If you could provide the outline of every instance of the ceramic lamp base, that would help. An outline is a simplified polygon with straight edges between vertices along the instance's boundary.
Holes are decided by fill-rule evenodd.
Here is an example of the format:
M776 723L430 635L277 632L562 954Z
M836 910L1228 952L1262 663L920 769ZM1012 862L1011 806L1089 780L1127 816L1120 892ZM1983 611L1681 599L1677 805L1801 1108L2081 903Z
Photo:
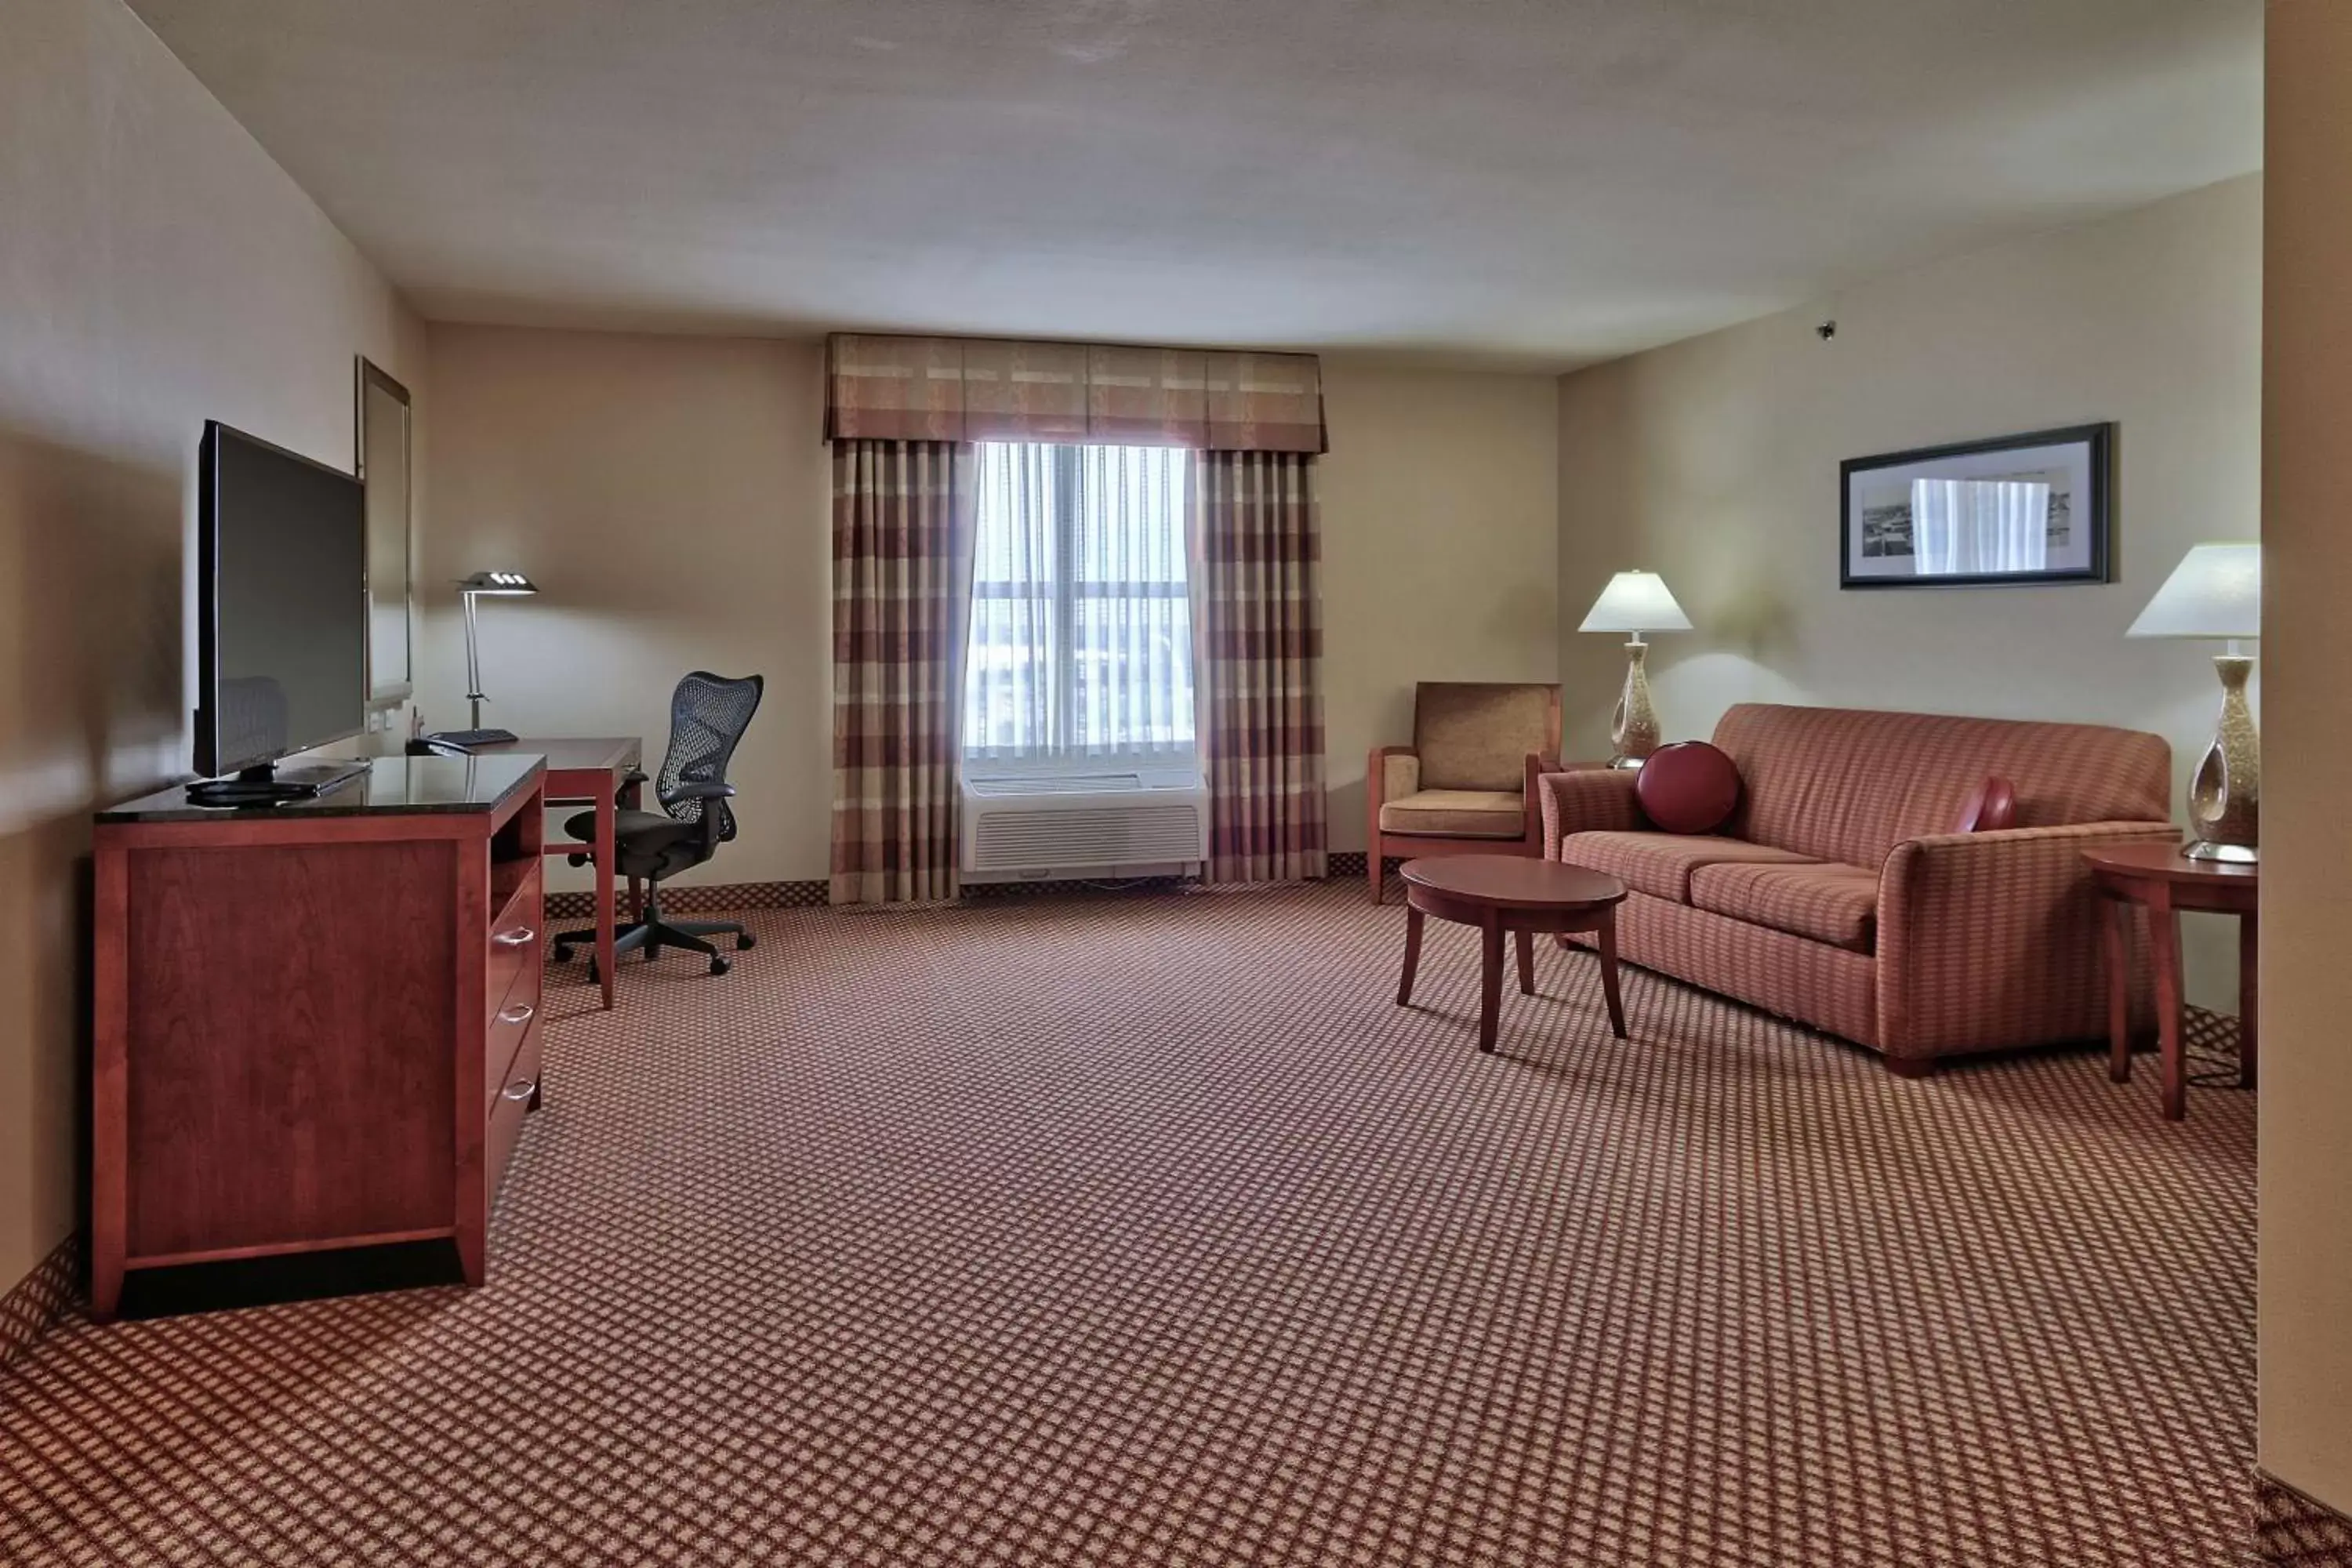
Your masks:
M2254 660L2233 653L2215 657L2214 662L2224 693L2214 740L2194 773L2189 795L2189 813L2193 839L2184 851L2189 858L2228 863L2257 862L2261 784L2257 731L2245 691Z
M1648 755L1659 747L1661 729L1652 703L1645 668L1646 645L1637 634L1626 646L1628 667L1623 690L1612 714L1612 739L1615 753L1612 767L1638 768Z

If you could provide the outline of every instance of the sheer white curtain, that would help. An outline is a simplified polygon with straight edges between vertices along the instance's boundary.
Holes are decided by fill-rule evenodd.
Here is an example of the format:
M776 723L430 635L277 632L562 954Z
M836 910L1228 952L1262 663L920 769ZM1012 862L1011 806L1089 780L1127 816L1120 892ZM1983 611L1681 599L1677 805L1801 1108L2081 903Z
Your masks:
M1912 488L1916 574L1924 576L2037 570L2046 565L2051 487L2046 483L2017 480L1916 479Z
M1076 757L1166 757L1194 750L1194 697L1185 525L1192 454L1182 448L982 442L978 447L976 552L963 742L966 758L1047 762Z

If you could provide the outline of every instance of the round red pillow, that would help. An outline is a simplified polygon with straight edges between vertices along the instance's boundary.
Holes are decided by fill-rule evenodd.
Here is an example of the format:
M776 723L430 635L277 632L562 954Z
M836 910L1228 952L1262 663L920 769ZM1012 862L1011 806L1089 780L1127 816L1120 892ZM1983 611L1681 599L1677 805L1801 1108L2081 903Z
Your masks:
M1706 742L1694 741L1666 744L1652 753L1639 772L1634 791L1642 810L1653 825L1664 832L1690 835L1710 833L1725 824L1738 805L1741 785L1736 764L1724 752Z

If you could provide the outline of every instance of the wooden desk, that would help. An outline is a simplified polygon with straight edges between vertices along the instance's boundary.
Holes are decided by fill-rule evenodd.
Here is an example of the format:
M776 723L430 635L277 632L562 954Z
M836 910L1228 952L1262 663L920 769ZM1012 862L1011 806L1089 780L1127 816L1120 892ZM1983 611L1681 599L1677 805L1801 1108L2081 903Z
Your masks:
M641 765L642 742L638 737L565 738L522 737L512 742L477 748L474 754L536 753L545 757L547 800L589 802L595 811L594 837L585 847L564 837L551 838L543 848L547 856L589 851L593 861L597 968L604 1008L614 1006L617 915L614 879L614 826L623 791L628 790L627 805L636 805L636 788L627 783L628 775Z
M2178 913L2183 911L2236 914L2240 920L2240 1086L2252 1088L2258 1073L2258 865L2192 859L2163 844L2137 843L2083 852L2111 907L2105 939L2112 1080L2127 1081L2130 1068L2129 1011L2129 919L2133 905L2147 909L2154 952L2162 1079L2161 1103L2164 1118L2179 1121L2185 1114L2186 1068L2182 1023L2183 997Z

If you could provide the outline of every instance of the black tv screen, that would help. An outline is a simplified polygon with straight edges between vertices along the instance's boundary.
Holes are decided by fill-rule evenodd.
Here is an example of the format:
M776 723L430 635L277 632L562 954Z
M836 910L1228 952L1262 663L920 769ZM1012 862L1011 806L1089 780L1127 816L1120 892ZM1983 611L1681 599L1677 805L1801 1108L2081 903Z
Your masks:
M209 777L251 769L362 731L366 700L365 495L359 479L212 421L207 423L201 457L198 542L199 653L195 767Z

